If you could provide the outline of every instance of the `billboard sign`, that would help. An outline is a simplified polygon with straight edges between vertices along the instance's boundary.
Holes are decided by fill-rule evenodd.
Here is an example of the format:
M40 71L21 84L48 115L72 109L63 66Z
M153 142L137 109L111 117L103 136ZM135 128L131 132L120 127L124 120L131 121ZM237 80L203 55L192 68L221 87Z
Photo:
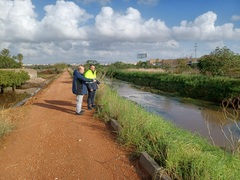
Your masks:
M137 54L137 58L140 59L147 58L147 53L140 53L142 54Z

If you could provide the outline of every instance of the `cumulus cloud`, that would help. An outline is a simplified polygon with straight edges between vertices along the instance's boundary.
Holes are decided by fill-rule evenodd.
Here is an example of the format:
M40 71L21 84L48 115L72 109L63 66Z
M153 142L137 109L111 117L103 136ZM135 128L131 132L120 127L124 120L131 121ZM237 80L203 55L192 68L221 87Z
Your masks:
M34 7L32 4L31 0L19 1L12 1L2 0L4 1L0 1L0 39L4 41L12 41L10 42L17 41L29 41L33 40L35 32L36 32L37 28L36 15L34 11Z
M110 7L103 7L100 13L96 17L95 22L95 26L98 33L106 38L113 38L122 41L143 41L143 40L148 42L166 40L170 38L170 31L163 21L159 20L150 19L145 21L141 16L140 12L136 9L130 7L126 10L125 14L121 14L117 13Z
M238 29L234 29L234 25L230 23L227 23L221 26L216 26L215 23L217 19L217 15L210 11L208 12L203 14L198 17L192 22L188 22L185 20L180 23L180 26L175 26L172 28L173 34L176 39L183 40L191 40L212 41L217 41L221 39L230 40L234 40L238 35L239 34Z
M81 25L84 25L88 19L94 17L86 13L84 9L82 9L73 2L57 1L55 5L50 5L45 7L46 14L41 22L37 21L37 17L34 11L34 6L30 0L26 0L22 1L18 0L12 1L6 0L2 0L0 3L0 39L11 42L16 41L21 41L25 42L32 41L32 42L61 40L68 39L87 39L87 33Z
M49 5L44 8L45 12L46 10L46 15L39 24L40 25L38 33L39 38L42 32L45 32L43 38L42 36L40 37L45 39L46 41L50 39L56 40L73 39L86 39L87 37L87 33L84 29L84 28L79 26L85 24L89 18L92 18L92 16L86 13L84 9L82 9L74 3L72 2L58 1L57 0L56 5Z

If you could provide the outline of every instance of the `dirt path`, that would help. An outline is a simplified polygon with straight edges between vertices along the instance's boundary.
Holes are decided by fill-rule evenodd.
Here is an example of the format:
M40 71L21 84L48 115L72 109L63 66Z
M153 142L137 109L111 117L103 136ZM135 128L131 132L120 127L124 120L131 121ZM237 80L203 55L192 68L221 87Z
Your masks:
M114 136L105 124L93 116L94 111L90 111L86 110L84 116L79 116L75 115L75 97L71 92L71 84L72 80L68 72L64 72L61 76L31 99L23 107L11 109L17 122L17 127L15 131L7 137L0 148L0 180L56 180L60 180L95 179L99 180L118 179L146 179L140 171L136 163L131 163L127 156L127 151L123 150L115 141ZM86 109L86 104L84 101L83 108Z

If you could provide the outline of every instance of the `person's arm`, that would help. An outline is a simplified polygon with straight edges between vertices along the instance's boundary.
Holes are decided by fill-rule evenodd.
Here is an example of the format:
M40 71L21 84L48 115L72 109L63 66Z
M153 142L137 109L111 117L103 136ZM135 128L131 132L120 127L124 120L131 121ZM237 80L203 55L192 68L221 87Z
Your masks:
M92 82L95 80L86 78L78 72L76 74L77 79L80 79L81 81L88 82Z

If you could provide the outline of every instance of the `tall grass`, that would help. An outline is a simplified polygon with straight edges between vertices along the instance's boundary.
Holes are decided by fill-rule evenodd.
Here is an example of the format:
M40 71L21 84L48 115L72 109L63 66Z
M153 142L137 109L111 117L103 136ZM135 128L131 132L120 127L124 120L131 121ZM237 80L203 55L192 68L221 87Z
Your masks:
M96 99L98 104L103 107L99 109L98 114L103 120L108 121L113 118L122 126L121 130L119 133L118 140L125 146L134 148L136 154L145 151L157 161L160 166L164 167L169 176L175 179L182 179L187 180L196 179L201 180L210 179L214 180L225 179L240 179L240 158L239 154L230 154L217 147L212 146L209 142L196 134L193 134L185 130L179 128L169 121L165 120L159 116L148 112L136 104L126 99L119 97L117 93L107 86L102 83L97 93Z
M10 120L7 115L7 111L6 113L7 110L0 110L0 139L1 139L6 135L10 133L14 129L14 125Z

